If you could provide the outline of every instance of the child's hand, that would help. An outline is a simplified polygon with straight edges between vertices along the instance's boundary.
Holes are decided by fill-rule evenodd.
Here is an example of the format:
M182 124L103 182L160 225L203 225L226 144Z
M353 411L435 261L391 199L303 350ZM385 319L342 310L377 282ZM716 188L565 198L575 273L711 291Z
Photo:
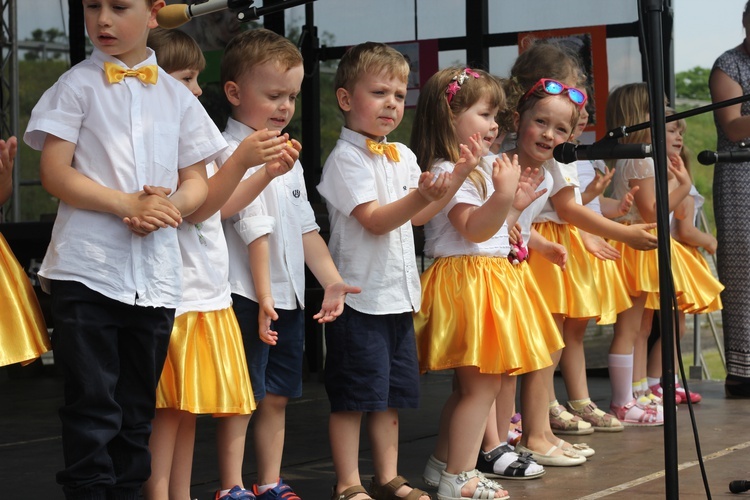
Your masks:
M507 199L514 199L521 175L521 169L518 163L518 155L513 155L512 161L505 152L500 155L493 162L492 180L495 193Z
M618 207L618 212L619 216L623 216L628 214L634 202L635 193L639 190L640 186L635 186L627 193L626 193Z
M606 166L604 174L596 173L593 181L591 181L584 191L588 198L592 200L602 194L611 181L616 169L610 169Z
M284 149L280 152L279 157L266 163L264 167L266 172L272 179L279 176L287 173L291 171L296 161L298 160L301 149L301 144L297 141L293 139L285 143Z
M143 233L147 234L160 228L177 227L182 221L181 214L168 198L171 190L164 187L144 186L144 190L136 193L126 194L125 199L126 204L122 218L123 222L132 230L138 234Z
M347 294L351 293L356 294L361 292L361 288L349 285L343 282L337 282L329 285L325 288L324 295L320 311L312 317L320 323L326 323L334 321L344 311L344 302Z
M522 229L519 223L515 223L513 227L509 229L508 233L509 239L509 243L514 245L519 243L521 239L521 231Z
M709 240L709 243L705 245L704 246L705 251L711 255L714 255L716 252L718 244L717 240L713 235L706 233Z
M471 172L477 166L482 155L483 150L481 142L482 138L479 133L475 133L470 137L468 145L460 144L460 156L458 162L455 164L453 172L454 176L458 177L457 181L463 182Z
M540 185L544 177L544 171L539 169L534 169L528 168L524 170L519 179L513 202L513 208L520 212L527 208L532 202L547 192L547 188L537 191L538 186ZM517 160L517 155L513 157Z
M688 172L680 156L673 153L669 155L670 164L668 166L668 171L674 175L680 185L691 185L692 181Z
M4 179L6 176L10 176L12 172L15 158L17 151L17 139L15 136L11 136L7 141L0 139L0 180Z
M243 140L238 146L234 154L238 154L239 164L246 168L253 167L273 160L279 157L281 153L287 146L288 134L279 135L279 131L275 130L262 129L252 133Z
M648 232L657 226L654 222L650 224L637 224L625 227L628 234L627 238L623 242L635 249L640 250L651 250L657 248L657 236Z
M562 245L555 242L548 241L538 249L543 257L554 264L559 266L564 271L566 266L568 254L566 248Z
M260 339L265 343L271 345L276 345L278 338L278 332L271 330L271 322L278 319L278 315L274 308L274 301L271 296L267 296L259 299L259 314L258 318L259 332Z
M443 172L438 175L428 171L421 174L419 179L418 188L419 193L426 199L431 202L435 201L443 197L447 192L453 177L451 173Z
M596 257L601 260L615 260L621 257L620 252L609 244L609 243L602 238L596 235L582 231L580 233L583 244L587 251Z

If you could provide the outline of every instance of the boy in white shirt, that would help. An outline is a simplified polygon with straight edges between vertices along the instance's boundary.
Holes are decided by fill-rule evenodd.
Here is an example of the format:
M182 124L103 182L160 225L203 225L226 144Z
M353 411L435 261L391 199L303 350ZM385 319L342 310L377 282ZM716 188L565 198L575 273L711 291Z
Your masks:
M65 467L56 477L68 499L136 499L150 472L149 438L155 405L155 390L164 361L175 311L181 297L181 260L175 227L203 203L207 193L206 164L227 145L201 105L184 86L158 68L152 51L146 47L147 32L156 25L156 13L166 3L162 0L83 0L85 25L95 49L90 59L75 66L44 94L33 111L24 139L31 147L41 150L40 174L43 185L60 203L50 245L39 273L45 290L52 293L53 343L56 361L65 377L65 403L60 411Z
M285 410L289 399L300 397L302 392L302 360L304 349L304 317L305 263L325 289L322 310L313 317L320 322L331 321L341 313L346 294L360 291L343 282L319 233L312 208L308 202L301 163L297 161L290 172L271 181L266 189L249 205L224 222L229 253L229 271L234 310L242 331L253 391L258 405L254 417L253 433L258 469L258 482L252 488L258 500L283 499L293 500L298 498L290 486L281 480L280 473L285 431ZM246 136L259 129L282 130L292 120L304 73L301 54L293 43L272 31L257 29L236 35L226 47L221 66L221 81L233 111L224 133L229 145L219 161L225 160ZM222 212L225 217L235 210L227 208L234 203L231 198ZM258 168L249 168L245 177L252 175Z
M375 475L370 493L374 498L406 497L425 500L428 494L411 487L397 472L398 446L398 408L417 408L419 397L419 377L412 313L420 309L421 293L411 222L420 211L447 193L449 175L436 178L429 172L421 173L414 154L403 144L386 142L385 136L398 126L403 116L409 65L400 53L384 44L368 42L349 49L340 61L335 80L337 100L346 120L340 138L325 164L318 190L326 200L331 224L330 251L344 280L362 286L362 294L347 297L344 312L326 331L325 385L331 405L329 431L337 482L332 498L336 500L370 498L361 484L358 465L360 425L363 413L367 413L368 432L373 445Z

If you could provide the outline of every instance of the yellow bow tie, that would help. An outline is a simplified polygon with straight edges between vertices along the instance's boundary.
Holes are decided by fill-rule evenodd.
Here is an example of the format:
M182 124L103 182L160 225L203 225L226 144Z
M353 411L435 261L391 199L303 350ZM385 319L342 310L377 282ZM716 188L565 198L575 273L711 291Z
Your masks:
M158 67L155 65L150 65L144 66L135 70L125 68L117 64L106 62L104 64L104 69L109 83L116 83L120 82L126 77L136 77L144 83L151 84L156 84L158 77Z
M366 139L366 143L368 150L374 154L384 155L390 160L396 162L400 162L400 157L399 152L396 145L391 143L381 143L370 139Z

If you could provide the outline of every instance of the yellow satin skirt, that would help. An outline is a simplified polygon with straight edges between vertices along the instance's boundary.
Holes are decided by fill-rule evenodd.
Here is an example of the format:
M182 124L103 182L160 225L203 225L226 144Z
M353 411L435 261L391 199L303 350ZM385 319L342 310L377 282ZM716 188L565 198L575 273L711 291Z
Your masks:
M420 368L422 372L469 366L477 366L481 373L498 374L521 374L551 365L550 352L542 332L555 327L551 317L539 316L512 264L505 257L458 256L437 259L422 275L422 305L414 320Z
M685 247L670 237L672 273L678 308L684 312L699 312L707 309L718 297L723 285L687 251ZM635 298L643 293L648 293L645 308L658 310L660 306L658 262L658 254L657 250L643 251L634 249L621 242L611 241L612 246L619 250L622 257L617 261L630 296ZM656 229L651 229L652 234L656 234Z
M588 252L589 259L591 263L595 281L599 294L602 312L597 324L602 325L615 324L618 314L632 307L632 303L626 286L616 261L612 260L602 260Z
M252 413L256 406L250 381L240 329L231 307L220 311L204 312L188 312L176 317L170 340L167 357L157 390L157 408L173 408L196 414L232 415Z
M49 335L45 323L38 301L30 281L25 272L16 259L4 237L0 233L0 310L0 367L16 363L29 364L51 348Z
M673 240L673 250L672 254L673 266L673 273L675 273L675 258L680 259L680 269L687 275L681 280L689 286L683 293L693 305L685 308L684 312L691 314L708 313L723 309L719 293L725 288L714 276L700 250Z
M549 352L552 353L564 348L565 345L560 331L542 296L538 283L527 261L524 261L512 267L517 274L528 297L532 308L531 316L535 317L539 325L539 332Z
M535 229L548 240L563 245L568 251L567 263L564 271L557 265L551 262L537 252L530 251L528 263L536 279L544 299L550 312L572 318L599 318L603 313L598 290L590 260L576 227L568 224L559 224L551 222L533 224Z

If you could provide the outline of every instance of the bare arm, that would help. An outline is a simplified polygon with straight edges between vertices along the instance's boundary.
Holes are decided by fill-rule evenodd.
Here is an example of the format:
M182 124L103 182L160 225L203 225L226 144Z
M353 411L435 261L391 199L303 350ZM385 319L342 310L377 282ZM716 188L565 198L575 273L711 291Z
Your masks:
M694 211L694 198L688 195L675 213L674 226L675 224L675 239L681 243L695 247L701 247L711 254L715 253L717 246L717 240L713 235L704 232L700 230L695 226L693 217Z
M714 110L714 115L719 125L729 140L733 142L738 142L745 138L750 137L750 115L743 116L741 112L741 104L734 105ZM712 101L714 103L742 96L744 93L740 85L729 77L727 74L720 70L714 69L711 73L709 80L709 85Z
M219 211L235 191L243 177L249 167L275 160L283 159L285 167L291 157L286 151L286 136L277 137L278 131L270 132L266 129L253 133L244 140L216 173L208 179L208 194L205 201L190 217L191 223L201 222ZM257 176L252 184L258 183L256 188L243 207L250 203L268 184L273 177L269 175L264 176ZM292 166L295 161L291 161Z
M259 336L262 341L271 345L275 345L278 337L278 332L271 330L271 322L279 318L274 309L274 300L272 295L270 271L270 255L268 235L264 235L251 242L248 246L248 252L250 265L255 291L259 306L259 315L258 319L259 329Z
M124 193L118 190L103 186L82 174L71 166L75 148L75 144L48 134L43 147L40 162L40 177L42 184L47 191L67 204L76 208L113 214L122 219L129 217L136 217L157 227L177 227L182 219L179 209L169 200L161 196L146 194L142 191L137 193Z
M472 205L464 203L458 204L447 214L451 223L461 236L470 241L477 243L488 240L498 232L505 222L513 203L518 185L520 173L520 168L516 157L511 161L505 154L493 163L493 170L492 179L495 190L489 198L480 206ZM510 225L516 224L514 220Z
M313 318L320 323L331 322L343 313L345 297L349 293L359 293L362 289L344 283L331 257L325 242L316 230L303 234L303 242L305 262L324 290L324 294L321 309Z
M645 222L656 222L656 200L655 177L648 177L641 179L630 179L630 186L640 188L634 194L635 203L642 217ZM670 155L669 160L670 161L669 170L676 176L676 187L669 192L668 209L671 213L682 202L689 193L691 186L691 181L682 161L677 155Z
M432 202L439 199L445 195L449 187L449 183L445 181L445 176L436 178L429 172L423 172L420 177L418 189L413 189L404 197L385 205L380 205L377 201L373 201L361 204L353 209L352 214L363 227L375 235L384 235L403 225Z
M0 140L0 205L4 204L11 196L13 187L12 180L12 174L17 148L17 138L13 136L6 141Z
M201 161L191 166L185 168L179 169L178 173L179 177L179 183L178 188L170 198L170 200L179 211L183 217L193 223L198 222L189 217L205 202L208 192L206 166L205 162Z
M595 213L576 202L574 189L571 185L562 189L551 198L552 203L559 216L565 221L587 232L609 239L621 241L635 248L643 250L656 248L657 239L655 235L650 234L647 230L655 225L633 225L629 226L617 223Z

